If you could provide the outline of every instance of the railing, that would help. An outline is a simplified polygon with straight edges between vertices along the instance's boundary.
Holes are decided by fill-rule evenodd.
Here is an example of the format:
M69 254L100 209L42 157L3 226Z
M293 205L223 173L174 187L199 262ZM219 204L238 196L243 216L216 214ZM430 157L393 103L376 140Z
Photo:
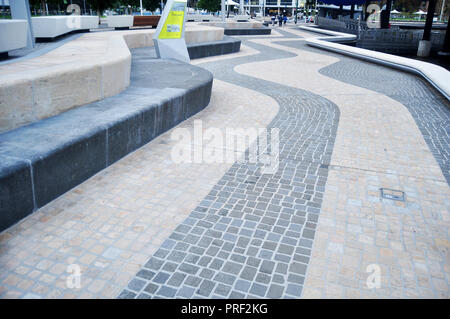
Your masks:
M366 22L346 18L334 19L328 19L324 17L317 17L316 21L318 26L322 28L334 31L358 35L357 46L364 48L395 53L412 53L416 51L419 42L422 38L423 34L423 30L402 30L398 28L385 29L373 28L369 28ZM431 36L432 50L436 51L440 49L444 42L445 33L441 32L432 32Z

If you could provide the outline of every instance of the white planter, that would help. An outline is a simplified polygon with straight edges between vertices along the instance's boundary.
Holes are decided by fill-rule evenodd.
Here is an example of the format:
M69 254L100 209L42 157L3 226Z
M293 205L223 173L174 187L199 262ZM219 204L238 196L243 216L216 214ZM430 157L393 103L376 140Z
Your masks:
M27 28L28 24L26 20L6 19L0 19L0 52L6 52L22 48L27 46Z
M106 20L107 20L108 27L120 28L129 27L133 26L133 16L131 15L109 15L111 16L107 16Z
M246 20L246 21L250 20L250 16L248 15L237 15L236 14L235 19L241 21Z
M34 36L37 38L53 38L73 31L80 30L86 30L96 28L98 28L98 16L83 16L71 15L69 16L53 16L33 17L32 21Z
M209 21L213 21L218 20L215 16L211 15L192 14L191 14L187 14L189 15L186 15L186 21L192 21L192 20L196 22Z
M98 28L99 24L99 20L98 16L75 16L77 17L81 17L80 22L81 20L80 26L80 30L85 30Z

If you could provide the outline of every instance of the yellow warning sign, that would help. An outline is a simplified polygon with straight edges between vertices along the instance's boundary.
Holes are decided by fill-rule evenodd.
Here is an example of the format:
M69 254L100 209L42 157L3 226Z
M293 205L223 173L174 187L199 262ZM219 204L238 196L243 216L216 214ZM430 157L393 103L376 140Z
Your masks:
M159 35L158 39L180 39L182 36L182 30L183 26L186 2L181 2L178 1L174 2L165 22Z

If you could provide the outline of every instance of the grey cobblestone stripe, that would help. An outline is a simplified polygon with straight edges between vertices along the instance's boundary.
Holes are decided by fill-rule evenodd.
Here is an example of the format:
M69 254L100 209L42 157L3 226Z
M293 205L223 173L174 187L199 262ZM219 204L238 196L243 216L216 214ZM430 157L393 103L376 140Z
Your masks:
M424 138L430 150L440 167L445 178L450 186L450 103L438 92L425 81L418 76L375 64L328 52L327 53L340 59L341 61L322 68L319 72L334 79L381 93L401 103L409 110ZM315 50L298 41L281 41L277 44L303 49Z
M306 91L235 73L232 67L244 63L292 57L292 53L249 42L245 45L258 49L261 54L201 64L213 73L215 78L255 90L273 97L278 103L281 109L268 128L279 128L280 146L279 171L272 175L262 175L259 169L261 165L247 162L236 163L232 166L204 199L175 230L120 294L118 298L297 298L301 296L323 196L339 118L339 111L337 106L324 98Z

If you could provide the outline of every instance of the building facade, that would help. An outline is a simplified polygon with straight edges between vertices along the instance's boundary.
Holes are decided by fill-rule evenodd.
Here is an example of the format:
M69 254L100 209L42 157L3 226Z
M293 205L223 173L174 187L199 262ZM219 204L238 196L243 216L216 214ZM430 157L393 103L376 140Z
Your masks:
M295 9L301 10L303 11L305 7L307 0L244 0L244 9L248 14L259 13L264 11L266 15L270 15L274 14L285 13L289 15L293 14ZM235 0L236 2L240 1Z

